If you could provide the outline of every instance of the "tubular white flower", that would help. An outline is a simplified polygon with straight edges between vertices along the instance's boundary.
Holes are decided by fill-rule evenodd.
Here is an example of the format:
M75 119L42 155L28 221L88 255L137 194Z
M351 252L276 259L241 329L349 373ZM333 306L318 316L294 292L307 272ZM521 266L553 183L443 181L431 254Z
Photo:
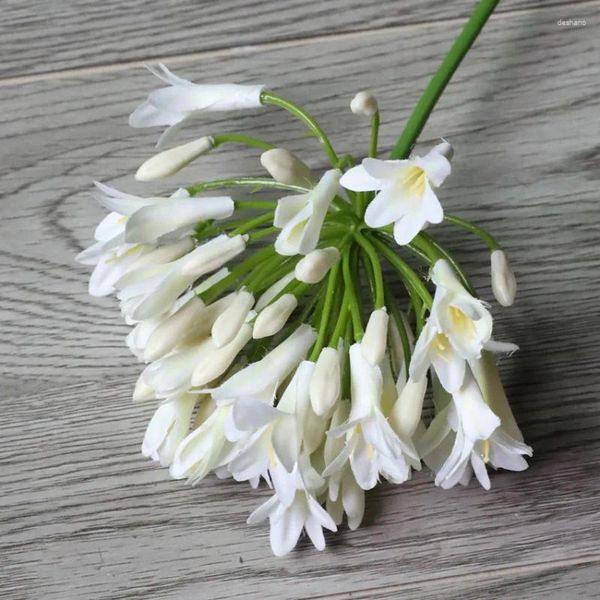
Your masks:
M196 84L176 76L163 65L159 63L158 68L148 67L151 72L169 86L161 88L150 93L146 101L139 105L129 117L130 126L137 128L169 125L169 127L159 142L164 140L170 129L181 124L193 114L198 112L227 111L261 107L260 96L263 85L211 84Z
M233 338L224 345L216 345L212 339L204 346L204 353L192 374L191 381L192 386L196 387L200 387L208 384L225 373L241 350L251 338L252 334L252 327L245 323L238 330Z
M382 360L385 354L387 342L389 317L387 311L384 306L384 308L373 311L369 318L361 344L361 350L366 360L373 366L378 365Z
M427 385L426 377L419 381L415 381L410 378L403 385L396 402L393 407L389 417L390 424L396 433L405 439L412 439L413 436L421 420L422 409Z
M310 252L297 263L295 269L295 275L296 279L304 283L313 284L319 283L325 277L332 266L338 262L340 258L340 254L337 248L333 247L317 249Z
M341 369L340 358L338 350L330 347L325 347L320 353L316 363L312 378L311 377L309 390L311 405L313 410L318 416L323 416L327 415L339 399L341 392Z
M286 286L294 280L295 273L292 271L281 278L268 288L258 299L255 306L255 311L260 312L267 306L284 290Z
M372 93L368 91L360 91L355 95L350 104L350 108L352 113L369 117L373 116L378 110L378 104L376 99Z
M170 475L176 479L188 478L189 483L195 484L205 477L211 470L223 464L231 447L224 434L224 423L231 410L231 406L222 406L215 409L198 428L189 434L178 446L170 468Z
M345 173L339 182L347 189L355 191L375 191L379 192L367 208L364 218L367 225L377 228L394 223L394 236L398 244L403 245L407 244L429 223L440 223L443 218L443 210L433 189L441 185L451 171L450 162L434 148L425 157L416 157L405 160L396 160L386 161L370 158L364 159L361 165L354 167Z
M495 297L499 304L506 307L511 306L514 302L517 289L517 284L515 276L509 264L505 253L501 250L494 250L491 254L491 271L492 289Z
M282 329L290 316L296 308L298 304L297 298L292 294L284 294L261 311L256 318L254 325L252 336L255 340L274 335Z
M251 398L264 402L271 403L278 387L303 359L316 338L314 330L308 325L301 325L294 333L260 360L249 365L228 379L211 393L214 399L218 401L231 402L238 399Z
M129 272L114 284L120 290L117 296L121 302L121 308L124 314L136 321L147 319L169 311L180 294L199 277L217 270L232 258L244 250L245 244L243 236L229 237L223 234L199 246L190 253L173 262L155 267L146 267Z
M234 201L229 197L202 197L196 198L180 196L160 203L146 206L141 208L132 214L127 221L125 237L128 243L143 243L153 242L166 235L175 232L181 234L190 232L196 224L211 219L219 220L230 217L234 210Z
M184 394L182 396L163 403L159 406L149 423L142 444L142 454L146 457L159 462L161 466L169 466L174 458L176 450L179 444L186 436L189 430L192 413L198 397L192 394Z
M312 187L314 184L314 178L310 168L295 155L287 150L282 148L273 148L263 153L260 158L261 164L275 180L290 185L295 185L303 187Z
M254 296L249 292L245 290L240 290L234 297L229 305L219 316L215 321L212 327L212 337L213 341L218 348L229 343L236 336L247 317L254 303Z
M275 242L275 248L278 253L285 256L300 254L306 254L315 249L318 243L321 229L330 204L338 192L341 171L333 169L326 172L316 186L309 193L281 198L278 202L274 218L274 225L282 229Z
M483 303L469 294L458 280L449 264L444 260L438 260L432 270L432 278L437 287L430 316L416 343L410 366L410 376L416 381L424 378L429 365L433 366L444 388L450 392L458 390L463 382L465 370L465 361L479 357L483 349L491 342L492 326L491 316Z
M135 175L136 180L141 181L152 181L168 177L175 174L201 155L208 153L213 147L214 142L213 138L209 136L205 136L191 142L160 152L144 162L138 169Z
M133 394L133 402L140 402L148 400L157 398L154 388L147 383L144 378L144 374L143 372L138 378L136 382Z
M402 483L410 477L410 467L420 468L420 463L416 452L410 440L402 439L395 433L382 413L380 408L383 380L380 368L372 365L365 359L359 343L350 346L351 391L352 405L348 421L345 425L329 431L329 435L346 435L346 444L342 452L325 469L322 476L328 476L342 469L348 460L357 483L364 490L372 489L376 484L380 474L393 483Z

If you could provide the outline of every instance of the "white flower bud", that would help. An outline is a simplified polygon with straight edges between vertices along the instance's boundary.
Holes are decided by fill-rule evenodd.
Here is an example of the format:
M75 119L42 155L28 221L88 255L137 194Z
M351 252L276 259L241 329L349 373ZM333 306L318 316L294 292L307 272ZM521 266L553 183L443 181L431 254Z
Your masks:
M188 164L200 156L210 151L213 147L213 139L207 136L182 145L180 145L157 154L146 161L138 168L135 177L138 181L151 181L164 178L175 174Z
M239 235L232 237L223 234L199 246L193 251L182 259L180 270L181 275L198 277L216 270L225 264L234 257L244 251L246 243L245 236Z
M340 396L341 388L341 368L338 350L328 347L322 350L317 360L315 368L310 381L310 386L309 390L312 409L317 415L322 416L328 414L331 409L335 404Z
M252 326L244 322L238 331L236 335L230 342L219 348L215 348L208 352L196 367L192 374L191 383L194 387L199 387L207 384L222 375L229 367L237 355L252 337Z
M355 114L371 117L378 111L378 104L376 98L368 91L361 91L355 95L350 104L351 111Z
M387 341L387 337L389 317L386 309L382 308L372 312L366 327L364 336L361 342L361 349L363 356L371 366L375 366L379 364L384 357Z
M326 248L313 250L298 262L295 268L295 276L297 280L309 284L315 284L321 281L325 276L329 270L340 258L340 254L336 247L330 247Z
M290 272L270 286L259 298L254 309L259 312L265 308L294 278L294 272Z
M241 290L235 297L230 306L217 318L212 327L212 339L217 347L221 347L233 340L240 329L254 303L254 297L249 291Z
M296 307L298 303L296 297L292 294L285 294L270 304L259 313L254 323L253 334L253 339L259 339L273 335L281 330Z
M397 434L407 439L411 438L416 430L421 418L423 403L427 386L427 379L425 376L421 381L415 381L409 377L392 409L389 419L390 424Z
M515 299L517 287L516 279L503 250L494 250L491 254L491 269L492 289L495 297L499 304L507 307L512 305Z
M292 153L282 148L273 148L263 153L260 158L261 164L276 181L290 185L296 185L304 187L312 187L314 183L314 178L309 167Z
M453 148L451 144L444 139L441 143L436 145L432 150L445 157L448 161L452 160L454 152Z
M133 402L139 402L157 398L156 397L156 394L153 388L144 381L142 373L136 382L133 394Z

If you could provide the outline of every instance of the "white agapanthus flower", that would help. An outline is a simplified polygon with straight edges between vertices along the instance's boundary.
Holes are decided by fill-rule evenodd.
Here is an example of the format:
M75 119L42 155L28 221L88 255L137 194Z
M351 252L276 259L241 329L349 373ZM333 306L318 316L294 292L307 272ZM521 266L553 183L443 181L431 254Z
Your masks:
M420 468L420 463L417 453L410 440L403 440L394 432L380 408L383 391L383 377L380 367L371 365L364 356L359 342L350 347L351 393L352 405L347 423L330 431L329 435L337 436L346 435L346 443L342 452L325 468L324 475L330 475L341 469L348 460L357 483L364 490L372 489L377 483L380 475L394 483L402 483L410 477L410 467Z
M368 226L378 228L394 223L394 236L397 243L403 245L407 244L429 223L440 223L443 218L443 210L434 190L442 184L451 171L450 162L443 153L450 144L444 143L435 147L423 157L412 157L406 160L391 160L387 161L370 158L363 159L362 164L347 171L340 180L341 185L347 189L358 192L365 191L379 191L367 208L364 218Z
M444 388L450 392L456 391L463 383L467 360L479 358L484 348L493 347L492 336L492 317L483 302L470 295L461 284L446 260L438 260L432 270L432 279L436 286L436 291L430 316L416 343L410 365L410 375L415 380L423 380L430 365L434 368Z
M160 126L169 126L159 140L159 145L164 145L174 132L193 114L199 112L226 111L238 110L261 107L260 97L263 85L215 84L197 84L179 77L172 73L164 64L159 64L157 68L148 66L149 71L164 82L167 86L151 92L146 100L136 108L129 118L130 127L138 128Z
M274 218L274 225L282 230L275 241L275 248L278 253L285 256L308 253L315 249L318 243L322 226L331 202L338 192L341 172L335 168L326 172L314 188L305 194L284 197L279 200Z

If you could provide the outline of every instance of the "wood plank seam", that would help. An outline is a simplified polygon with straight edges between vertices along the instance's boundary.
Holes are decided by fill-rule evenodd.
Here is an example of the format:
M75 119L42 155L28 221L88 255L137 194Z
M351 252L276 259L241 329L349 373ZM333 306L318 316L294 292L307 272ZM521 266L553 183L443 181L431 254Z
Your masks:
M260 52L267 50L276 50L308 44L365 37L369 37L438 25L442 23L450 25L459 25L465 21L465 16L449 19L422 21L407 24L386 26L372 29L362 29L314 35L241 46L232 46L191 53L147 57L144 61L134 60L51 71L28 75L0 78L0 87L5 87L41 81L78 77L123 71L137 65L142 65L146 62L152 63L169 61L184 64L204 59L222 58ZM566 0L562 3L496 12L492 18L497 19L508 20L512 17L551 10L564 5L570 9L575 6L583 8L597 6L600 0Z

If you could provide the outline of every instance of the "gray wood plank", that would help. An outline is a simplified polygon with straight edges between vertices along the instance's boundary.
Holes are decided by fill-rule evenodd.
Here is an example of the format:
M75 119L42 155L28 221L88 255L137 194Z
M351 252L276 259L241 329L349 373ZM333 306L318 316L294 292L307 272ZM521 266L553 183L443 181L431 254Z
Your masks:
M7 598L171 598L284 598L545 597L592 597L598 576L598 451L600 447L597 363L599 268L597 187L598 41L593 29L560 30L555 22L564 12L559 7L540 14L525 13L492 22L446 93L424 134L424 142L446 134L456 146L455 172L441 194L447 209L487 224L506 245L520 280L519 302L498 315L498 337L517 341L523 350L501 366L517 416L536 453L529 472L495 474L491 493L474 487L446 492L435 489L424 472L402 487L384 486L369 496L365 527L330 537L327 551L320 556L306 544L283 561L270 556L266 529L246 527L244 518L266 493L211 479L191 490L137 455L150 406L133 406L128 400L138 370L121 341L126 331L112 301L88 299L85 290L86 270L73 264L72 256L90 241L92 228L102 213L88 197L93 176L135 190L130 174L149 153L158 133L127 131L126 115L154 83L136 69L3 87L0 110L4 144L0 148L1 225L0 256L3 383L0 518L0 587ZM207 58L200 67L182 60L183 72L193 76L267 79L315 111L341 151L364 149L369 131L346 110L354 91L370 87L377 93L384 116L383 146L387 148L454 33L441 22L406 28L404 35L374 33L295 44L248 55ZM199 133L234 130L258 133L300 152L314 167L324 167L315 144L281 112L198 120ZM259 172L255 153L234 148L210 156L186 173L191 178ZM484 296L489 298L487 257L474 242L445 227L438 229L443 240L453 240ZM583 3L588 18L598 20L598 2Z
M54 72L58 70L103 65L194 53L217 52L232 48L239 52L240 47L269 44L302 38L328 35L343 32L379 29L436 20L463 18L474 4L473 0L461 0L457 2L406 0L401 3L388 1L335 0L325 3L314 0L221 0L217 2L190 0L134 0L124 3L118 0L55 0L34 3L17 0L4 0L0 14L0 78ZM498 7L498 12L566 3L557 1L506 0Z

